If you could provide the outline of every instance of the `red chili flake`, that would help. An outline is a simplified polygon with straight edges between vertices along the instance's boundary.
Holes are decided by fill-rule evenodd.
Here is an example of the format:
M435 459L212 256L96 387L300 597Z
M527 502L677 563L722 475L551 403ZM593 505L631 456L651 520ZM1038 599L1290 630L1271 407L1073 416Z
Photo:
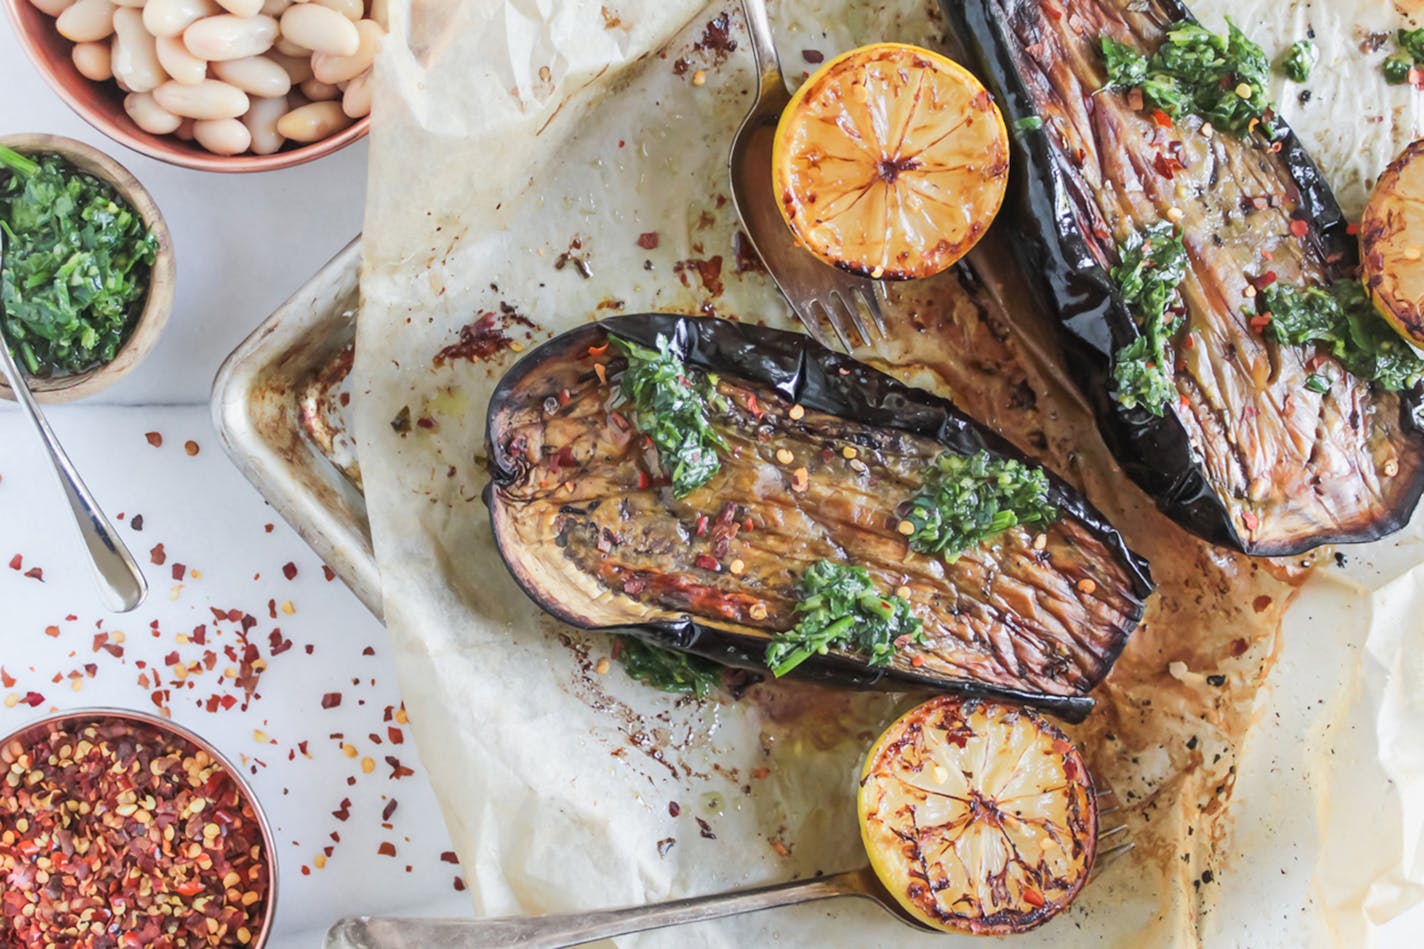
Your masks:
M680 815L680 805L675 801L670 801L668 805L668 812L670 816L675 818Z
M695 565L699 568L716 572L720 572L720 564L716 559L707 554L699 554L695 560Z
M348 820L350 816L350 812L351 802L349 798L343 798L338 809L332 812L332 815L339 820L344 822Z
M333 581L336 577L336 573L327 565L323 564L322 568L325 579L329 582Z
M385 756L384 761L393 768L389 779L396 780L406 777L411 776L416 772L411 769L402 765L398 758L394 756Z
M1272 316L1269 312L1265 312L1251 318L1248 322L1251 327L1259 332L1261 331L1271 322Z
M163 565L166 561L166 552L162 543L159 543L152 548L150 552L150 559L152 564L157 565Z
M911 667L918 668L924 665L925 660L922 655L916 655L911 660Z
M142 514L135 514L129 521L131 528L136 531L142 531L143 529L144 519Z
M298 569L293 562L289 562L282 567L283 576L289 581L294 579L298 573Z
M45 627L44 633L51 638L56 638L60 635L60 631L58 627L54 625L50 625Z
M387 841L379 844L378 851L379 855L390 857L395 857L397 853L395 845Z
M1347 224L1346 229L1346 233L1350 235L1358 235L1359 227L1357 223L1352 222Z
M1256 597L1253 601L1253 607L1254 611L1259 613L1264 611L1269 608L1273 601L1271 596L1262 594Z
M645 471L639 470L637 485L639 490L646 490L651 486L652 482L650 475Z
M647 250L651 250L656 249L659 245L659 235L657 231L641 233L636 242L638 247Z
M440 854L440 860L447 863L458 865L459 861L457 854L452 851L445 851Z
M765 414L765 410L760 407L756 394L749 394L747 401L747 407L749 412L760 420Z
M7 688L13 687L17 682L16 678L8 673L3 666L0 666L0 686Z
M1417 89L1424 89L1424 71L1417 67L1411 67L1408 74L1408 78L1410 85Z
M460 876L453 877L453 886L455 891L460 892L466 890L466 884Z
M1154 170L1161 176L1169 180L1173 179L1176 171L1185 169L1185 165L1175 157L1158 152L1153 161Z
M825 57L823 52L815 49L807 49L802 51L802 56L805 62L815 64L823 62Z
M1257 517L1252 511L1247 511L1242 513L1241 517L1243 524L1248 530L1252 531L1256 530L1259 522Z
M1309 224L1305 220L1299 219L1293 219L1290 224L1290 230L1293 236L1299 238L1305 237L1309 230Z
M393 744L403 744L404 739L402 730L394 726L388 726L387 731L387 739Z
M1173 123L1169 115L1164 111L1160 109L1153 109L1151 116L1154 123L1161 128L1171 128Z
M342 692L326 692L322 697L320 706L324 709L330 709L340 706L342 702Z
M11 570L19 571L22 569L23 563L22 555L16 553L9 562L9 566Z
M375 652L374 647L370 646L363 647L362 654L364 656L374 656Z
M184 564L175 562L171 569L171 573L173 581L182 581L186 573L186 567Z
M1232 643L1230 652L1233 657L1239 657L1245 653L1250 646L1244 638L1238 638Z
M41 567L34 567L24 572L25 577L44 582L43 571Z
M701 536L705 535L710 520L706 514L702 514L698 516L695 527L695 536Z
M391 818L398 806L397 800L393 798L389 800L382 810L381 817L383 822L389 822Z
M716 834L712 831L708 822L700 817L695 818L700 830L700 836L704 838L713 840L717 839Z
M28 691L22 700L32 707L37 707L44 702L44 696L38 692L32 691Z
M1023 887L1021 891L1024 901L1036 907L1041 907L1045 905L1044 897L1035 889L1031 887Z
M156 448L162 446L163 442L163 438L161 434L157 432L146 433L145 437L149 445Z

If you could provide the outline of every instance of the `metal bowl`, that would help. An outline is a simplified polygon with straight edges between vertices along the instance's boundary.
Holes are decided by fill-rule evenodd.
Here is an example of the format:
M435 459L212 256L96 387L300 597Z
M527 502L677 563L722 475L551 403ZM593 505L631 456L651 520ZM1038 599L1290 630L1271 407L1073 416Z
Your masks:
M0 136L0 143L28 156L56 153L81 171L107 183L138 213L158 239L158 250L149 278L149 285L143 308L128 338L113 360L85 372L29 380L30 389L40 403L72 402L94 394L110 386L133 370L154 348L172 310L175 290L176 270L171 234L154 200L132 175L118 162L86 143L56 135L29 134L25 135ZM14 400L9 387L0 380L0 398Z
M64 711L47 715L28 724L0 739L0 748L16 740L27 746L63 727L98 721L138 724L149 726L186 741L205 752L230 774L240 793L252 810L261 833L263 849L267 857L268 879L265 911L253 934L249 949L262 949L269 939L275 917L278 877L276 848L269 821L256 795L238 768L224 755L210 743L185 727L151 714L127 709L99 707Z
M371 117L364 117L342 131L320 141L264 156L251 155L223 156L212 154L195 143L182 140L173 135L155 135L139 129L122 106L125 94L113 81L95 82L80 74L71 57L74 43L58 34L52 18L26 0L0 0L7 8L22 47L54 91L89 124L117 142L160 161L197 170L219 172L255 172L279 169L299 165L331 154L367 135Z

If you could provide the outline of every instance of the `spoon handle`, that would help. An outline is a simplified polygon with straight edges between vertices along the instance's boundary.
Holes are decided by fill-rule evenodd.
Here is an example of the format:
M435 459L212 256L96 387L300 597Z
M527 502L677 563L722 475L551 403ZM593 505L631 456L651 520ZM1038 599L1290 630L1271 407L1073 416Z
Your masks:
M128 612L141 605L147 593L147 584L133 557L81 479L36 403L5 342L0 328L0 367L16 400L45 445L87 549L102 593L107 605L116 612Z
M785 95L785 82L782 75L766 8L765 0L741 0L749 38L758 70L759 91L762 96L773 90Z

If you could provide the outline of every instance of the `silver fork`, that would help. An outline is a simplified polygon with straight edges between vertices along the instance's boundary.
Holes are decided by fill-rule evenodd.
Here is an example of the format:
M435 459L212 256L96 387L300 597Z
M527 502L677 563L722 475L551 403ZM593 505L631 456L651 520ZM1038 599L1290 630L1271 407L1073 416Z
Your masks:
M807 332L820 344L836 349L824 327L829 324L844 351L851 352L853 332L866 347L886 335L879 302L879 283L845 273L823 262L798 245L780 213L772 184L772 151L776 124L790 99L775 50L764 0L741 0L757 70L758 96L734 137L729 159L732 197L746 235Z
M940 934L911 915L882 884L869 866L860 869L761 887L618 909L536 916L469 919L354 917L340 920L328 931L323 949L440 949L500 947L507 949L557 949L633 933L839 897L858 897L872 900L909 927ZM1134 847L1130 840L1098 852L1089 880ZM1098 832L1099 844L1127 832L1124 823ZM1114 796L1110 788L1098 791L1098 799ZM1100 817L1118 810L1113 806L1098 809Z

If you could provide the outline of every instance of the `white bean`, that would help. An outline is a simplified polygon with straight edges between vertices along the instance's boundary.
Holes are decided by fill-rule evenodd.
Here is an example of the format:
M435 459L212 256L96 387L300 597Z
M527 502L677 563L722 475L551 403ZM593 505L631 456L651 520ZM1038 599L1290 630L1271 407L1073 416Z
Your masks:
M149 92L165 81L167 76L158 58L155 38L145 29L142 19L142 11L136 8L123 7L116 10L112 16L116 35L112 49L112 68L115 75L123 79L130 90L139 93Z
M295 43L279 33L278 37L274 44L273 49L287 56L294 57L303 57L310 58L312 51Z
M257 56L235 60L213 63L213 71L216 77L242 90L252 96L267 98L287 95L292 85L290 77L283 66L267 57Z
M352 120L343 113L338 102L327 101L311 103L287 113L277 122L277 129L285 138L304 143L309 143L321 140L350 125Z
M313 4L325 7L339 13L352 22L360 21L364 14L364 0L309 0Z
M108 0L79 0L63 11L56 20L56 30L64 37L75 42L93 42L107 37L114 32L113 17L115 6Z
M218 13L221 9L214 0L147 0L144 9L144 24L147 30L156 37L169 37L179 35L190 25L200 19Z
M193 141L195 120L191 118L182 118L178 127L173 134L182 141Z
M378 23L384 29L389 31L389 7L388 0L370 0L368 18Z
M179 127L181 119L158 104L151 93L131 93L124 98L124 109L137 126L144 131L156 135L165 135L175 132Z
M368 71L350 81L344 92L342 100L342 110L349 118L358 119L370 114L372 102L371 73Z
M192 24L183 32L183 42L194 56L212 62L244 58L261 54L271 48L277 36L278 24L272 17L240 17L229 15L219 15L202 19Z
M324 83L314 78L305 81L299 87L309 101L314 102L335 100L341 98L341 90L334 85Z
M277 121L289 111L286 97L252 99L251 107L241 120L248 130L251 137L250 151L258 155L268 155L279 151L285 142L284 138L277 130Z
M197 84L207 77L207 63L191 54L183 43L181 37L158 37L155 42L159 62L168 75L177 82L187 85Z
M147 0L111 0L116 6L136 8L141 9L145 4Z
M258 15L264 4L264 0L216 0L220 5L231 14L242 17L250 17Z
M31 0L32 5L52 18L56 18L67 9L74 4L75 0Z
M284 55L274 49L266 54L268 58L276 62L284 68L289 75L292 85L297 85L311 78L313 74L310 58L304 56L300 57Z
M102 42L76 44L72 49L72 58L78 72L91 81L101 82L112 78L110 45Z
M330 53L341 56L355 55L360 46L360 36L354 24L336 11L309 2L293 6L283 13L281 20L281 32L285 38L309 50Z
M246 126L236 118L195 121L193 128L194 136L198 144L214 154L229 156L246 152L251 143L251 135Z
M185 85L170 81L154 89L154 96L158 103L166 109L180 116L198 119L236 118L246 112L250 104L247 95L239 89L220 80L206 79L196 85Z
M313 73L316 78L325 83L334 84L347 81L369 69L376 56L385 31L372 20L362 20L356 24L361 43L356 53L350 56L338 56L323 52L315 52L311 58Z
M271 16L277 19L289 7L290 7L295 0L265 0L260 11L263 15Z
M299 87L294 89L287 95L287 111L294 111L310 103Z

